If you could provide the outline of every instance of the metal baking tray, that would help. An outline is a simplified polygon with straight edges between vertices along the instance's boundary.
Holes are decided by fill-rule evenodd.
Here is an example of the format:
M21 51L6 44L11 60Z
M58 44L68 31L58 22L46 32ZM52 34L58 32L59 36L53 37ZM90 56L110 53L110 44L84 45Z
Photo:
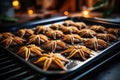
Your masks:
M4 48L6 47L0 46L0 49L3 49L7 51L11 54L16 58L22 62L26 65L30 67L32 69L38 73L43 74L49 76L59 75L72 74L76 72L81 71L81 73L83 73L91 69L97 65L98 65L103 62L109 58L113 56L118 52L119 52L120 46L120 40L118 40L107 48L101 51L97 54L94 54L96 55L90 58L78 65L78 64L72 68L66 71L45 71L35 65L28 61L26 61L21 57L17 55L13 52L8 49ZM71 20L79 22L81 22L81 21L86 23L88 25L101 25L105 27L107 27L120 28L120 25L113 23L101 21L93 19L84 18L78 17L56 17L58 18L54 18L40 21L36 21L22 24L17 25L10 28L9 31L11 31L13 33L22 28L34 28L38 25L44 25L48 26L53 23L63 23L63 21L67 20Z

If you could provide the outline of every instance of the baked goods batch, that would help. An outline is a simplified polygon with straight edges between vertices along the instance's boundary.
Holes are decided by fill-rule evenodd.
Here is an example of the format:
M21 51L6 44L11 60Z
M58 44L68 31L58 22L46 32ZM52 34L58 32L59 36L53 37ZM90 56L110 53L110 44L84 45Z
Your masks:
M6 48L11 50L12 48L13 53L15 50L15 53L23 58L27 61L31 61L32 58L36 58L35 61L31 62L32 63L38 66L44 70L67 70L66 64L70 62L72 59L75 60L84 61L88 59L93 56L94 56L93 52L97 52L106 48L109 47L110 43L117 41L120 34L120 29L114 28L107 28L103 26L99 25L87 25L86 23L82 22L75 22L71 20L67 20L62 23L64 24L52 24L49 26L38 25L33 29L22 29L18 30L15 34L8 32L0 33L0 45L4 46ZM17 47L17 51L16 49Z

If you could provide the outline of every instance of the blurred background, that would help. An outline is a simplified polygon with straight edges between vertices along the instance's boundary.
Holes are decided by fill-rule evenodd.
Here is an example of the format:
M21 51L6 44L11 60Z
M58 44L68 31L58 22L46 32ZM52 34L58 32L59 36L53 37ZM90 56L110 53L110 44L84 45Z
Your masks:
M66 16L75 16L91 18L95 17L106 18L119 18L120 14L120 9L119 11L120 4L119 6L120 0L0 0L0 22L1 26L7 26L7 24L1 24L7 21L8 22L13 24L25 22L31 21L44 19L53 17Z

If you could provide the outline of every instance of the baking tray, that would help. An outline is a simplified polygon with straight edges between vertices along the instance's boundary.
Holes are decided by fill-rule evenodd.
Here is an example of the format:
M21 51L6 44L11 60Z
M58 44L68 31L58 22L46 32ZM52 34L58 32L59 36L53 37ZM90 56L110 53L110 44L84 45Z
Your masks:
M0 48L5 50L7 51L18 59L26 65L30 67L32 69L38 73L43 74L48 76L63 75L68 74L72 74L76 72L81 71L81 73L84 69L84 72L83 73L99 64L104 61L108 58L115 55L116 52L119 51L120 47L120 40L118 40L118 41L111 45L107 48L99 52L100 53L88 59L83 63L72 68L67 71L44 71L40 68L33 64L29 62L24 60L24 59L17 55L13 52L8 49L4 48L6 47L0 46ZM40 21L36 21L22 24L17 25L10 28L9 30L14 33L15 32L20 29L23 28L33 28L37 26L38 25L45 25L47 26L53 23L63 23L63 21L68 20L78 21L82 22L81 21L86 23L88 25L93 25L93 24L97 25L101 25L107 27L109 27L120 28L120 25L113 23L107 22L96 20L86 18L76 17L57 17L59 18L54 18ZM88 67L91 66L93 67Z

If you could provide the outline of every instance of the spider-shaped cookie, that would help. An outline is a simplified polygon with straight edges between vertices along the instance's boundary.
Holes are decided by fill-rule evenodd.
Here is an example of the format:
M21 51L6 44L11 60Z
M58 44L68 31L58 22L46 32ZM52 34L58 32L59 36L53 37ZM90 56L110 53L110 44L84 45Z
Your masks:
M51 30L46 32L46 36L47 36L54 39L61 38L63 36L63 32L59 30Z
M52 40L48 41L46 44L45 42L44 48L51 51L55 52L57 50L63 50L67 48L66 44L62 41L60 40Z
M36 35L31 35L29 38L29 40L27 44L33 43L39 45L48 41L48 37L44 35L40 34Z
M107 48L108 44L107 46L107 42L105 42L105 41L101 39L97 39L96 37L89 39L85 41L84 45L89 48L92 49L94 49L96 52L98 50Z
M37 56L41 56L42 55L41 51L42 52L44 51L39 47L33 44L29 45L21 47L17 53L19 55L25 58L26 62L30 57Z
M63 41L69 43L73 45L74 44L80 42L84 41L83 40L79 35L75 34L68 34L63 36Z
M68 63L68 59L67 59L58 53L48 52L50 53L46 53L44 54L36 61L33 63L44 68L42 69L45 70L45 71L49 69L60 69L67 70L65 66L64 66L67 61Z
M75 46L71 46L66 50L61 53L63 54L67 54L67 58L75 57L78 58L83 58L81 59L85 60L89 57L91 56L89 55L93 55L90 49L85 47L86 46L82 46L79 45Z
M9 37L7 38L2 40L1 43L1 44L7 48L11 46L22 45L25 41L25 40L19 37Z

